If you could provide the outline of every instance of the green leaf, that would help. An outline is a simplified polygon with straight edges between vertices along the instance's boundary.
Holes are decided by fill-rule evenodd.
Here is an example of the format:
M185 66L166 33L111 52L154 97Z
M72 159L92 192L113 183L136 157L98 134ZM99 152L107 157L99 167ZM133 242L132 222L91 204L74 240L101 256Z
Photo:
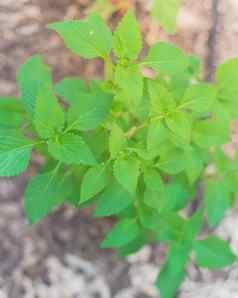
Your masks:
M21 98L27 111L31 115L33 115L38 94L42 87L48 86L49 88L52 84L52 79L51 74L47 65L43 61L41 57L36 55L28 59L20 68L17 74L17 78L20 90L21 90Z
M217 147L215 149L213 157L216 168L216 170L220 172L221 173L226 173L229 168L230 164L230 160L228 156L223 150L223 148ZM233 163L236 164L236 161Z
M152 14L160 23L165 29L166 31L170 33L174 33L176 28L176 20L180 5L180 0L169 0L163 1L165 0L155 0L154 5L152 9Z
M62 97L68 102L71 104L76 103L80 100L81 94L84 94L88 92L84 81L76 77L70 77L65 79L64 79L56 84L54 87L55 92Z
M188 69L189 73L193 75L199 73L201 71L201 67L202 63L200 59L198 57L191 55L186 56L188 57L188 62L189 64Z
M183 112L177 112L173 114L165 119L166 123L168 127L175 136L175 137L179 139L179 142L185 145L187 145L190 143L191 139L191 125L192 127L191 119L187 113Z
M58 160L64 163L69 164L78 164L91 165L95 165L98 163L97 162L93 154L88 146L85 142L83 138L77 135L69 134L65 134L55 140L52 140L48 141L48 150L53 157Z
M219 99L223 100L224 101L233 101L237 102L237 92L238 94L237 78L238 58L233 58L218 66L216 73L216 78L218 83L219 95Z
M131 194L135 194L137 186L138 179L140 172L140 162L136 159L131 157L129 158L120 158L118 159L114 162L113 173L118 182Z
M129 243L138 237L140 233L140 229L135 219L124 219L120 221L112 228L112 229L106 237L104 241L102 242L101 247L104 248L118 247L122 247Z
M182 51L174 46L174 45L162 42L160 42L151 46L150 50L143 63L141 63L145 65L164 75L174 75L183 73L187 68L188 66L188 58L184 55Z
M209 148L212 146L219 146L228 143L230 140L230 132L229 127L225 121L224 122L219 119L207 119L209 120L204 120L198 121L195 123L192 136L195 143L196 144L200 147L205 148Z
M199 150L195 148L190 148L184 152L185 174L186 173L187 176L190 183L191 184L192 184L198 179L201 174L203 170L204 163L203 161L203 157Z
M0 127L7 128L17 128L22 125L23 121L22 115L20 113L12 111L1 109L1 106L0 109Z
M70 181L68 179L56 176L54 171L45 174L34 176L29 183L26 189L24 197L24 208L28 219L31 224L37 223L39 221L44 217L64 203L71 191L72 190Z
M147 135L147 140L146 138L147 144L147 148L148 152L155 156L159 154L159 150L161 145L162 144L167 140L169 131L168 130L164 125L162 121L158 121L156 122L151 122L148 128Z
M148 93L147 82L145 78L143 80L143 94L141 99L139 105L135 106L136 107L132 110L131 108L130 112L133 113L133 114L138 121L145 121L149 115L150 107L150 103Z
M19 132L15 130L5 129L7 130L0 130L0 177L9 177L18 175L25 171L29 163L31 152L33 145Z
M125 103L132 112L135 112L135 110L141 103L142 98L143 94L143 77L141 73L138 65L129 65L128 67L122 66L120 64L116 66L115 75L115 83L119 89L116 94L116 99L121 102Z
M210 84L204 83L199 83L189 87L186 91L181 102L185 109L188 109L199 115L204 113L208 113L211 112L212 106L214 105L216 97L216 91L215 87Z
M102 164L101 164L87 170L87 171L84 176L82 181L80 199L80 204L86 202L102 191L108 184L109 183L110 173L106 165Z
M73 103L70 108L68 114L68 129L77 129L83 131L94 129L100 125L105 119L108 115L111 109L112 99L111 94L103 92L102 90L94 88L90 93L81 94L79 100Z
M203 208L199 208L188 220L186 220L183 226L182 233L183 233L182 237L182 241L191 244L193 243L195 238L198 236L203 226L204 220L204 212Z
M128 256L135 253L141 249L145 244L146 239L145 238L144 234L141 234L135 239L133 241L122 247L118 248L118 252L119 256L124 257Z
M164 188L164 186L162 178L158 171L159 170L153 169L146 169L144 173L144 181L147 188L151 190L160 191Z
M171 77L169 81L169 88L173 95L176 100L176 101L180 102L183 97L185 92L190 85L191 83L191 75L187 69L184 73L180 73L173 75L171 75ZM185 106L184 110L186 108Z
M171 92L159 81L157 80L150 80L148 83L149 93L151 100L151 114L154 115L162 114L163 115L176 109L176 103Z
M227 130L229 134L230 130L230 125L231 121L237 118L236 116L234 117L235 112L236 114L236 105L230 104L230 102L220 101L217 100L214 106L213 107L213 118L216 119L217 122L219 126L223 131ZM219 120L223 119L222 120L222 121Z
M127 191L117 182L113 182L107 187L103 193L99 195L96 206L97 206L94 215L97 217L102 217L109 216L120 213L122 211L131 205L133 201L133 196Z
M98 15L96 13L92 13L86 20L82 21L77 20L73 20L57 23L50 24L48 27L49 28L56 31L61 37L64 41L67 47L71 50L76 54L78 54L83 58L89 59L99 57L104 57L108 55L111 49L112 45L112 34L110 30L104 22L102 18Z
M148 206L153 209L159 212L160 212L162 208L164 205L164 188L162 188L159 190L154 190L147 187L144 192L144 194L143 201L146 206Z
M148 228L153 230L156 234L156 239L159 241L165 242L172 241L176 241L176 242L181 240L181 232L183 229L186 222L183 218L176 213L174 212L165 212L160 214L158 217L158 213L155 214L151 221L147 227Z
M170 145L165 147L163 151L160 151L160 159L158 163L156 165L158 168L162 170L166 173L170 175L175 175L181 172L185 169L184 158L184 153L181 149L175 148Z
M39 91L35 107L34 124L38 133L40 137L45 138L50 138L57 134L62 132L64 125L65 120L64 117L64 112L53 92L48 86L43 86Z
M22 118L23 110L22 104L17 98L13 97L0 97L0 127L9 128L16 128L20 126L23 122L23 116Z
M22 104L22 103L18 98L14 97L0 97L0 109L1 109L14 112L22 113L24 110Z
M236 261L237 261L237 257L235 255L231 250L227 242L214 236L210 236L204 240L199 240L194 243L194 247L196 256L196 260L199 266L211 269L220 269L229 266Z
M91 149L95 157L98 161L104 161L104 154L108 149L108 141L109 143L108 136L108 132L102 127L95 130L89 131L84 132L83 135L84 139Z
M163 211L176 211L184 208L188 202L190 197L190 193L189 193L187 188L179 181L175 179L171 182L166 184L164 198L163 207Z
M190 247L185 243L176 243L171 246L166 262L161 270L156 282L157 287L159 288L160 292L162 298L171 298L175 297L176 292L183 281L185 277L185 267L188 260L189 255L190 251Z
M127 141L125 135L123 131L118 125L114 123L111 129L111 131L109 139L109 149L111 156L113 159L117 157L120 152L124 149L127 143Z
M116 57L121 58L126 58L130 60L133 60L137 58L142 48L142 39L139 26L132 10L128 10L128 11L123 18L117 27L116 31L114 32L113 39L113 51Z
M164 199L164 193L165 189L163 180L158 171L159 170L153 169L146 169L144 172L144 182L146 187L145 189L144 196L143 200L146 205L158 211L160 211L163 205Z
M216 226L223 218L225 213L226 209L229 208L231 200L231 194L229 189L225 183L223 182L225 181L215 180L216 181L210 180L207 184L205 192L205 205L207 209L209 226L212 227Z

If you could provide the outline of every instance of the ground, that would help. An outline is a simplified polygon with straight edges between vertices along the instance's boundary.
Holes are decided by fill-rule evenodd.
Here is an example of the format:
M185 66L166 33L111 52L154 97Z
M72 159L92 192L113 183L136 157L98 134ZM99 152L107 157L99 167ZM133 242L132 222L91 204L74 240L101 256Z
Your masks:
M12 180L0 179L0 298L149 298L158 297L153 284L157 272L164 258L164 248L159 246L146 247L137 255L131 257L127 260L121 260L113 252L99 249L99 244L105 233L111 226L111 220L100 221L92 219L89 212L84 212L65 207L56 212L33 228L26 223L22 207L24 187L29 177L35 174L40 162L39 158L35 157L26 175ZM101 77L101 63L97 61L87 64L64 48L60 39L46 28L47 23L66 19L83 17L91 1L87 0L5 0L0 2L0 95L17 95L15 75L17 69L32 53L41 53L52 68L56 81L67 75L79 75L85 78ZM238 55L238 0L189 0L183 1L183 6L178 19L178 33L171 37L167 36L149 16L151 1L137 0L138 15L147 45L159 40L171 40L188 52L194 53L205 61L204 76L211 80L216 65L228 58ZM211 273L205 270L200 271L192 264L188 269L188 277L177 297L184 298L220 298L238 298L238 266L236 265L221 272ZM238 234L234 228L238 224L237 209L228 214L217 232L229 240L238 253ZM237 143L237 132L234 128L233 143L226 149L231 152Z

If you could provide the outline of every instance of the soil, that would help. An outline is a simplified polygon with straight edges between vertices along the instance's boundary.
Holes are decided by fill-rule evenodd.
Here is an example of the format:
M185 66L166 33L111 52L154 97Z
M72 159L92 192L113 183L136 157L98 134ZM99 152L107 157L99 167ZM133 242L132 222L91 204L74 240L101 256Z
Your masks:
M69 207L63 207L36 226L29 226L25 219L22 206L24 188L29 178L36 173L40 160L35 157L27 173L17 178L9 180L0 179L0 298L120 298L145 298L158 297L153 284L156 274L164 259L165 253L163 247L157 246L144 248L140 253L125 260L121 260L112 251L99 249L99 243L112 224L110 220L99 221L92 218L89 211L76 210ZM78 75L86 79L103 75L101 61L85 62L64 48L61 40L46 28L47 23L68 19L84 17L92 1L86 0L1 0L0 5L0 96L18 95L15 78L15 74L19 66L32 54L40 53L51 67L56 81L65 76ZM215 66L229 57L238 56L238 6L236 0L185 0L178 19L178 33L174 36L168 36L149 15L151 1L139 0L137 4L137 12L142 28L146 45L161 40L171 40L188 52L196 54L205 62L204 75L210 80L213 76ZM189 276L177 297L183 298L210 297L238 297L238 270L236 265L219 273L210 273L205 270L199 271L194 265L188 267ZM230 240L234 248L238 253L238 236L234 228L237 222L237 210L227 215L217 233ZM226 149L232 153L237 146L237 130L234 125L233 142ZM114 25L116 16L109 21Z

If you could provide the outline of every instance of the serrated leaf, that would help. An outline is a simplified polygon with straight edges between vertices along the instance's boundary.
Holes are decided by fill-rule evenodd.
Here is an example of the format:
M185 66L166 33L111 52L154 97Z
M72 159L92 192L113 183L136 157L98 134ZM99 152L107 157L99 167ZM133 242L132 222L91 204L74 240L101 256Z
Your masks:
M68 102L71 104L72 104L79 101L82 93L83 94L84 94L88 92L84 81L76 77L71 77L64 79L57 83L54 87L55 92L62 97Z
M233 58L218 66L216 73L216 79L219 85L218 84L219 92L219 98L224 101L236 101L237 103L237 91L238 93L237 79L236 81L237 76L238 60L237 58Z
M222 107L222 111L225 111L230 114L233 119L236 119L238 115L237 108L237 102L238 98L237 95L238 93L238 89L236 77L238 64L238 60L237 58L233 58L218 66L216 73L216 79L218 83L217 86L218 90L218 94L217 101Z
M45 174L34 176L31 180L27 186L24 196L24 208L28 219L31 224L36 223L55 209L59 207L67 198L71 191L71 184L69 180L58 176L53 171Z
M16 128L20 126L23 122L23 118L22 115L24 110L22 104L17 98L13 97L0 97L0 127L7 128Z
M15 130L0 130L0 177L9 177L18 175L25 171L29 163L31 152L33 145L19 132Z
M230 205L231 194L229 189L226 184L225 185L224 181L217 180L213 181L209 181L207 184L205 192L205 205L207 210L208 216L208 222L210 227L213 227L219 223L223 218L226 210Z
M117 247L122 247L129 243L138 237L140 233L140 229L138 224L135 219L123 219L116 224L108 234L105 239L101 244L102 249L103 248Z
M80 204L86 202L102 191L108 184L109 183L110 173L106 165L102 164L101 164L87 170L87 171L84 176L82 181L80 199Z
M51 155L56 159L64 163L69 164L78 164L91 165L95 165L98 163L97 162L93 154L88 146L85 142L83 138L77 135L69 134L65 134L57 139L48 141L48 150Z
M0 109L7 110L9 111L22 113L24 111L22 103L18 98L14 97L7 97L3 96L5 97L0 97Z
M164 204L165 194L165 188L164 183L160 174L158 170L153 168L149 168L151 169L145 169L144 172L144 180L145 188L143 200L144 204L158 211L160 211Z
M230 132L229 127L226 122L223 122L219 120L213 119L209 119L207 120L197 121L194 126L193 130L193 134L192 134L194 142L200 147L205 148L209 148L212 146L219 146L228 143L230 139Z
M113 159L117 157L120 152L124 149L127 143L127 140L123 131L118 125L114 123L111 129L110 135L109 138L109 149L111 156Z
M146 241L144 234L141 234L135 239L133 241L122 247L118 248L118 252L119 256L124 257L128 256L137 252L143 247Z
M191 133L192 123L190 118L188 114L184 112L177 112L173 114L165 119L167 126L175 136L175 137L179 139L179 142L185 145L187 145L190 143L191 139Z
M64 127L65 120L64 117L64 112L53 92L48 86L43 86L39 91L36 102L35 106L34 123L36 129L39 136L46 139L53 137L56 133L61 133Z
M176 108L176 103L171 92L163 85L163 83L157 80L149 80L148 85L149 93L151 101L151 114L154 115L162 114L162 115L172 111Z
M130 60L133 60L137 58L142 48L142 39L139 26L132 10L128 10L128 11L119 23L113 36L113 51L117 58L126 58Z
M169 84L169 90L173 93L174 99L175 97L176 102L179 102L183 97L186 90L189 86L190 85L191 75L188 70L187 72L177 74L175 75L171 75L171 77L168 86Z
M28 59L20 68L17 74L17 78L20 90L21 90L21 98L28 113L32 116L34 113L35 105L37 98L38 94L42 87L46 86L50 87L52 84L52 79L51 74L47 65L43 61L41 57L36 55Z
M18 128L23 123L23 119L21 114L17 112L6 110L1 109L1 106L0 109L0 127L5 128Z
M175 179L171 182L166 184L165 189L164 196L163 211L169 212L170 211L176 211L184 208L186 205L189 199L190 195L186 187L180 182L176 179Z
M159 121L155 122L151 122L151 123L148 128L147 135L147 149L151 154L155 156L159 154L160 145L164 143L167 140L168 136L168 130L164 125L162 121Z
M167 260L160 272L156 282L157 287L159 288L160 292L162 298L173 298L175 295L179 287L183 281L185 277L185 267L188 260L189 255L190 251L190 246L185 243L176 243L171 246Z
M108 149L108 141L109 143L108 137L108 133L103 127L98 129L90 131L87 131L83 133L83 136L87 144L88 144L92 151L95 157L98 161L104 161L104 154Z
M96 207L94 215L97 217L102 217L109 216L120 213L120 212L124 210L132 204L133 200L133 196L127 191L117 182L112 182L99 197L97 201Z
M194 243L194 247L196 256L196 260L199 266L211 269L221 269L230 265L237 261L237 258L230 248L227 242L214 236L209 236L209 237L203 240L199 240Z
M145 147L144 149L144 145L140 144L139 144L138 148L136 147L130 147L130 151L136 153L138 156L139 157L147 161L151 161L155 156L150 152L147 151ZM141 145L143 146L140 146Z
M188 242L186 243L193 245L191 244L195 241L194 240L199 234L203 226L204 220L204 212L203 208L199 208L188 220L186 220L182 230L182 236L183 242Z
M161 191L161 188L162 190L164 186L162 178L158 170L154 169L146 169L144 173L144 180L145 184L148 189L157 191Z
M77 20L73 20L57 23L50 24L48 27L58 33L64 41L67 47L75 53L79 55L83 58L89 59L99 57L104 57L108 55L111 49L112 45L112 34L110 30L104 22L102 18L98 15L96 13L92 13L86 20L82 21Z
M214 105L216 97L216 91L215 87L210 84L204 83L199 83L189 87L186 91L181 102L182 105L184 105L184 108L192 111L197 114L200 114L207 113L211 112L212 106Z
M204 166L203 157L199 150L195 148L190 148L184 152L184 158L185 168L185 172L187 176L190 183L191 184L193 184L199 177L203 170L203 164Z
M162 74L163 75L174 75L183 73L187 69L188 65L188 58L184 55L182 51L174 46L174 45L162 42L160 42L151 46L151 47L148 54L142 64L143 64L149 67Z
M150 103L148 93L147 82L145 78L144 77L143 84L143 92L141 100L139 105L135 106L134 110L130 110L130 112L132 112L136 119L137 119L140 121L145 121L149 115L150 105Z
M175 175L181 172L185 169L185 166L183 156L184 152L181 149L175 148L170 145L171 146L164 148L167 150L160 151L160 159L158 163L159 164L156 164L157 167L162 170L166 173L171 175Z
M154 5L152 9L152 14L160 23L165 29L166 31L170 33L174 33L176 28L176 20L180 5L180 0L165 0L167 1L161 0L154 0Z
M151 189L147 187L144 192L143 201L145 205L150 207L155 210L160 212L162 208L164 205L164 187L159 190L157 190Z
M141 73L138 65L130 65L127 67L119 65L117 65L115 72L115 83L119 89L116 94L117 101L121 101L128 106L131 111L134 112L135 110L141 103L142 98L143 94L143 77Z
M213 157L216 168L216 170L217 170L222 173L227 172L228 169L230 165L230 160L227 154L226 155L222 148L219 147L215 148L215 149ZM235 165L236 163L236 159L234 163Z
M110 111L112 102L112 97L110 93L106 93L101 90L95 88L89 93L85 94L81 94L81 95L78 101L73 103L70 108L68 112L68 127L71 129L75 129L83 131L95 129L97 127L103 122L108 115Z
M174 243L181 240L181 232L184 228L186 222L183 217L174 212L165 212L160 214L160 216L156 214L147 228L149 228L156 232L156 239L159 241L167 242L168 241L175 241Z
M118 182L131 194L135 194L137 186L138 179L140 171L140 162L135 158L119 158L114 162L113 173Z

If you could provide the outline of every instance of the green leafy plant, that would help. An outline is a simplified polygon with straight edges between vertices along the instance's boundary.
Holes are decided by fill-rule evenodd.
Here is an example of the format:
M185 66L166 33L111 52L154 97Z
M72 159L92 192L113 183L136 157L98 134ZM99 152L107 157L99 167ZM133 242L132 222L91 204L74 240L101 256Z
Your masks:
M232 207L237 190L238 176L238 155L233 159L228 158L222 150L222 145L230 141L230 122L238 117L237 101L238 87L237 81L238 59L232 59L217 67L215 83L205 83L200 80L200 64L198 59L184 53L173 45L161 42L153 45L142 59L140 53L143 47L139 26L132 11L128 10L113 34L100 17L94 13L83 21L68 21L49 25L49 28L57 32L71 51L86 59L101 58L105 66L105 76L103 80L86 82L77 77L70 77L54 84L48 67L38 55L32 57L20 67L17 78L21 94L20 100L13 98L1 98L0 103L0 176L9 177L21 174L26 170L33 150L44 156L44 163L38 174L31 179L25 191L24 200L25 213L30 223L36 223L63 204L68 203L78 208L93 207L95 217L115 216L117 222L101 244L102 248L115 248L121 257L134 253L148 243L162 243L168 247L167 259L158 276L156 283L163 298L173 298L186 275L186 266L190 260L205 268L220 269L233 263L237 258L225 241L215 236L201 236L201 231L205 223L212 229L221 221L227 208ZM200 207L192 213L188 211L202 185L205 196ZM145 75L144 68L150 68L154 74L149 77Z

